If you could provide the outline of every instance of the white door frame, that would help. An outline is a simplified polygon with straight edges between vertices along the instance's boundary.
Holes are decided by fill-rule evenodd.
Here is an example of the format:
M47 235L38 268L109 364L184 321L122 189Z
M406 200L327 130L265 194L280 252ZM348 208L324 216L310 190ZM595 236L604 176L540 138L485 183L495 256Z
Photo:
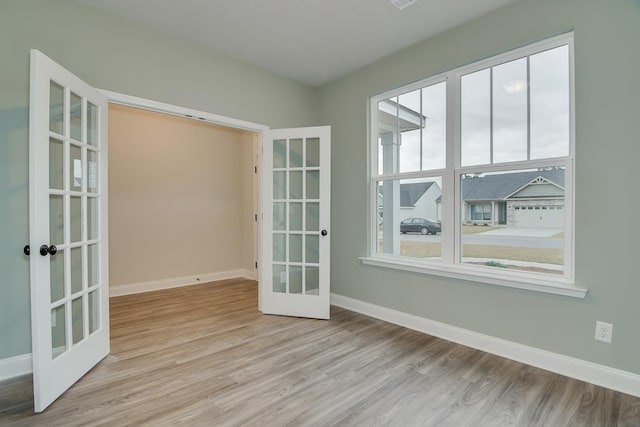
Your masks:
M102 89L98 90L107 97L108 102L125 106L137 108L214 124L254 132L258 135L256 139L257 145L255 155L257 159L258 170L254 175L257 186L254 199L256 203L255 209L257 216L256 233L254 239L254 251L259 267L261 261L260 256L262 225L262 193L260 181L262 166L262 148L265 134L270 128L265 125L224 116L193 109L124 94ZM262 310L262 300L261 291L259 291L258 302L259 309ZM257 281L260 282L260 268L255 268Z

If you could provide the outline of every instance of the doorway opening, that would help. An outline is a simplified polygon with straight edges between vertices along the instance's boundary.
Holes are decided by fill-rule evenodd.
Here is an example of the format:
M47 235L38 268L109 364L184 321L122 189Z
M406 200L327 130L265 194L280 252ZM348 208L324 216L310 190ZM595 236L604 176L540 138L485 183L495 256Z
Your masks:
M109 200L110 294L114 296L235 278L257 279L258 241L258 179L257 171L260 134L255 131L212 123L202 119L154 111L134 106L109 103Z

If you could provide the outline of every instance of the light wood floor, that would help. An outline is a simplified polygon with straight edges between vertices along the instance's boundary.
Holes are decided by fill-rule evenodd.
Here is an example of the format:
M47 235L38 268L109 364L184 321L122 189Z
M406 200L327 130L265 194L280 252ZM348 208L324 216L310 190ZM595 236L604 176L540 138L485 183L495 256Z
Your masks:
M111 354L42 414L32 415L31 376L0 383L0 425L65 425L182 425L345 426L403 425L431 426L640 426L640 399L581 382L334 307L330 321L313 320L261 315L257 308L256 283L245 281L192 287L114 298L111 302Z

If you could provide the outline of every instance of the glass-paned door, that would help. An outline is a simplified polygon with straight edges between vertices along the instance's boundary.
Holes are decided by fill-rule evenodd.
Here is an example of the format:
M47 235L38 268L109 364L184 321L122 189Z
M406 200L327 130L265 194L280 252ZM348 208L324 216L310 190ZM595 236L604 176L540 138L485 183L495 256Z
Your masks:
M107 176L106 165L107 155L106 124L107 102L104 96L38 51L32 50L31 55L30 149L30 248L34 406L37 413L43 410L109 352L106 182Z
M303 128L272 130L266 133L263 143L263 192L262 263L260 283L260 308L263 313L329 319L329 257L330 241L329 237L330 207L330 127Z

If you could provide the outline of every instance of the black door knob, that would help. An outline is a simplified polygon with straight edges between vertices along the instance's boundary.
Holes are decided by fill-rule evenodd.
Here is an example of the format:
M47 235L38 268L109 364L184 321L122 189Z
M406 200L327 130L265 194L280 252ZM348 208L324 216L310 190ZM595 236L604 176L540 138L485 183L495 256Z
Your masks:
M30 256L30 245L26 245L25 247L24 245L23 252L26 256Z
M328 233L326 229L324 229L321 231L321 235L323 236L326 236Z
M49 246L45 245L43 245L39 248L39 252L41 256L45 256L49 255L54 256L57 252L57 247L54 245Z

